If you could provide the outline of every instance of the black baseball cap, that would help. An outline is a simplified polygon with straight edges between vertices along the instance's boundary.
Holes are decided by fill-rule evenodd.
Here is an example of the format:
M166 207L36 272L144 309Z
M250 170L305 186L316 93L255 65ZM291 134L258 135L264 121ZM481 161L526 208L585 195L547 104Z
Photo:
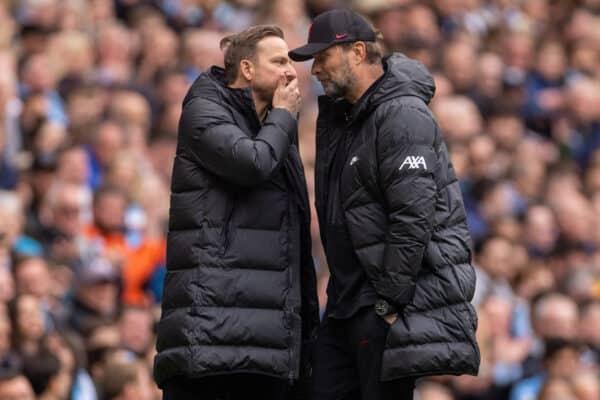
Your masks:
M309 28L308 43L305 45L290 51L288 56L295 61L305 61L313 58L315 54L337 44L361 41L376 41L376 34L371 26L366 19L351 10L343 9L336 9L321 14L316 17Z

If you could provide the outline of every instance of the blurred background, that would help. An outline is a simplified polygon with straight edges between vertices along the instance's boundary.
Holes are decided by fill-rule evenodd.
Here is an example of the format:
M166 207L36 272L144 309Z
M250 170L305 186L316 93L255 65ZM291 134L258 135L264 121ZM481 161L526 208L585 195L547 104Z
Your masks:
M437 92L431 105L447 141L461 184L474 244L478 283L474 301L479 313L478 337L482 360L479 377L440 377L420 382L419 400L599 400L600 392L600 0L263 0L2 0L0 12L0 399L50 399L161 399L149 375L154 353L154 326L159 315L164 267L170 179L182 99L197 75L214 64L223 64L218 42L225 35L258 23L274 23L283 28L290 49L304 42L311 17L338 6L350 6L366 15L382 31L388 51L400 51L423 62L435 76ZM310 63L298 63L297 67L304 100L300 125L300 145L311 194L314 180L316 97L321 94L319 84L310 77ZM328 270L319 240L317 219L313 217L314 254L318 270L320 301L324 305Z

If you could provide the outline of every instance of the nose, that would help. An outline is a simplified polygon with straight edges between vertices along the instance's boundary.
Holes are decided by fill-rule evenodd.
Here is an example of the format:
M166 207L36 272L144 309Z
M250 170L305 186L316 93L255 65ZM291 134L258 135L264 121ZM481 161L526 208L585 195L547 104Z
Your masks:
M297 73L295 67L290 63L289 62L287 71L285 73L286 78L287 76L288 82L296 78L297 77Z
M313 63L311 67L311 73L312 75L316 75L321 71L319 63L318 64L317 60L313 60Z

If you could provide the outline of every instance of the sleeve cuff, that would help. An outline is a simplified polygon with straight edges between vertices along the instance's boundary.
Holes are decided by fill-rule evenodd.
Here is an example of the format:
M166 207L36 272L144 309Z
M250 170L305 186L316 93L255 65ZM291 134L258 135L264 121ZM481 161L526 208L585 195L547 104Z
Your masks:
M403 284L395 286L395 295L393 299L392 298L392 302L397 308L402 308L408 304L412 301L416 290L416 284Z

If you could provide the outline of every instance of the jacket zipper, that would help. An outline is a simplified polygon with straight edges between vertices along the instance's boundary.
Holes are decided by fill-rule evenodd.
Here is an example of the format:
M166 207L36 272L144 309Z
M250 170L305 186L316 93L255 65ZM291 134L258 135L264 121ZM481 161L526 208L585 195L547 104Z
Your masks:
M231 225L231 219L233 214L234 206L234 201L232 200L228 202L228 208L225 220L225 225L222 232L222 239L223 247L221 251L222 257L226 252L230 244L229 233Z
M301 336L301 326L299 327L294 326L295 320L293 317L295 311L293 307L289 310L290 316L290 330L292 341L290 351L290 360L292 364L288 377L290 385L294 384L295 376L299 377L300 375L301 350L296 355L296 351L302 343ZM299 222L294 220L294 218L289 212L287 222L288 242L290 247L288 247L288 299L294 297L294 266L295 262L290 255L297 249L290 248L295 242L300 243L300 238L294 238L289 235L294 232L291 228L293 222ZM298 267L301 268L300 261L298 259ZM296 335L298 330L300 331L300 336ZM288 206L288 210L291 210L292 208ZM293 239L298 239L297 241Z

